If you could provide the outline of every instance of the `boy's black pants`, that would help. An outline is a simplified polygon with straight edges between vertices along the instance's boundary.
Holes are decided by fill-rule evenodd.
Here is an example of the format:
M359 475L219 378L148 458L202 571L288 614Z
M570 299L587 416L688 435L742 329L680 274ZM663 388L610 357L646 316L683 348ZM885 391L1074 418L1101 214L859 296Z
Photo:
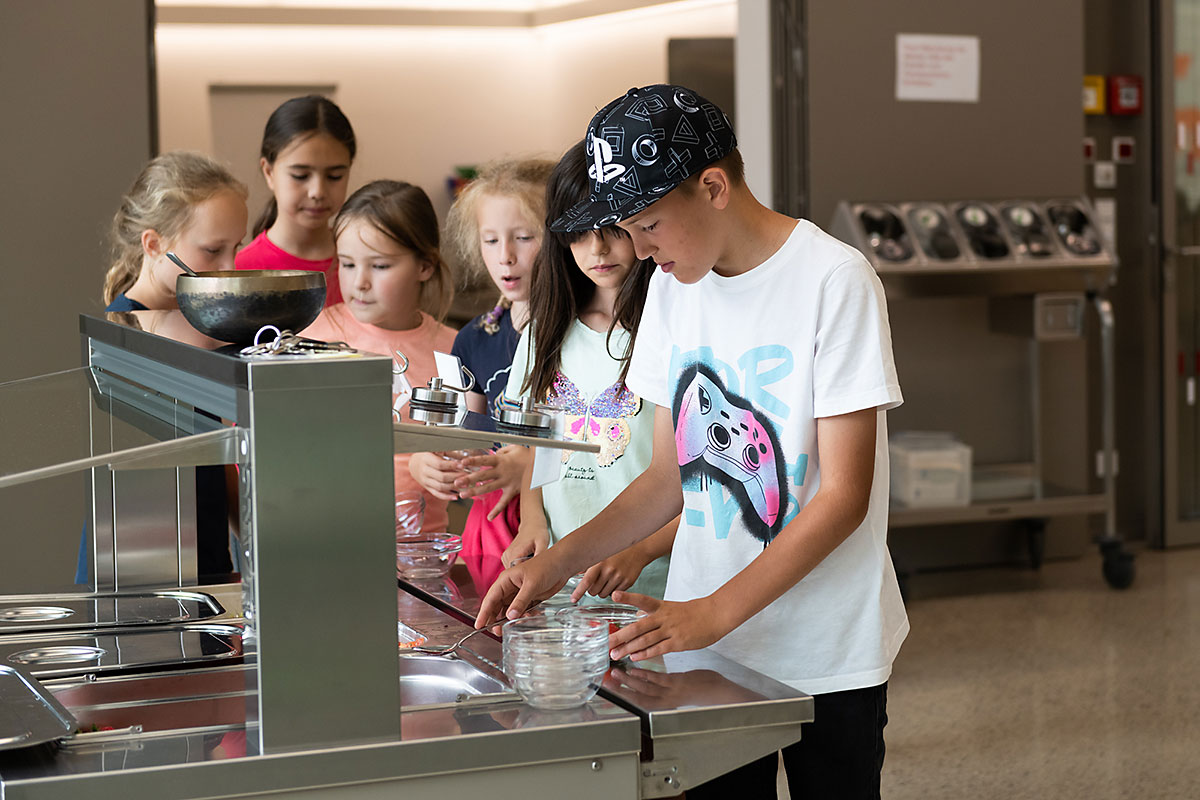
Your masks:
M877 800L880 795L880 780L885 751L883 731L887 721L886 708L887 682L878 686L814 696L814 722L803 726L801 741L782 750L791 800ZM778 755L774 753L687 791L688 800L735 798L750 800L776 798Z

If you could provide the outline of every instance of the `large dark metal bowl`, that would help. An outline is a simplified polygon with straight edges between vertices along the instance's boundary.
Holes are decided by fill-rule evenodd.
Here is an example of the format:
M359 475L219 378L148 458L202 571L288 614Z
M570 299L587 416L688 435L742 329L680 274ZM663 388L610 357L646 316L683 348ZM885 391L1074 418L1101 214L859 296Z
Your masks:
M176 295L180 310L189 323L200 332L216 340L239 344L250 344L259 330L266 324L298 332L313 322L323 308L326 294L325 273L299 270L238 270L200 272L195 276L180 274L176 282Z

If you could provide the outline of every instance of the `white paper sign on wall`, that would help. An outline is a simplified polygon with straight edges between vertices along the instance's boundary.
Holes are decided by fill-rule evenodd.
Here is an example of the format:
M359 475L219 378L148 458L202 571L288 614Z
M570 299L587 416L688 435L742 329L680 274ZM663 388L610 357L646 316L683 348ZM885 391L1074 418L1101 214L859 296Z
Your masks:
M962 36L901 33L896 36L896 99L900 101L962 102L979 103L980 59L980 40L978 36Z

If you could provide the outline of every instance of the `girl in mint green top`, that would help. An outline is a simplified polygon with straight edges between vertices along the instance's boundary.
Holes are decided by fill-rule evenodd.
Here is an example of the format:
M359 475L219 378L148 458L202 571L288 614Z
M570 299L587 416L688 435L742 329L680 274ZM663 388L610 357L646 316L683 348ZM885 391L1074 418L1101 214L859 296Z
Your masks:
M653 408L627 389L624 379L653 264L636 258L631 240L615 226L579 234L546 234L532 275L530 299L531 322L518 345L505 394L513 402L531 394L537 400L564 409L566 437L600 444L599 454L562 451L561 478L538 489L523 489L522 518L518 535L502 557L506 566L518 557L541 551L594 517L649 465L653 442ZM675 528L674 522L647 539L588 570L583 581L589 592L603 598L625 589L662 598ZM568 150L551 175L547 189L547 220L556 219L588 195L587 160L581 142Z

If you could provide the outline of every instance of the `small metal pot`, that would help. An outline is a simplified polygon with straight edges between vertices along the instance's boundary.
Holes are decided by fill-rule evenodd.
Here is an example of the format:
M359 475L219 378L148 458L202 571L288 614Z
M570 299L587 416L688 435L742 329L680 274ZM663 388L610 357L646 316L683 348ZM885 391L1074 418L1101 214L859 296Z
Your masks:
M312 323L323 308L326 294L325 273L305 270L237 270L200 272L194 276L182 274L176 278L176 296L180 311L190 324L199 331L216 340L239 344L251 343L259 329L268 324L297 333Z

